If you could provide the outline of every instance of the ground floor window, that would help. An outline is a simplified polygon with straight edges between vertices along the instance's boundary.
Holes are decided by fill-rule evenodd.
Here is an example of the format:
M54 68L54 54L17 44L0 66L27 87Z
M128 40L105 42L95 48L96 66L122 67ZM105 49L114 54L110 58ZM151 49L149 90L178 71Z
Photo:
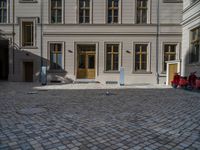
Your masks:
M119 69L119 44L107 44L106 47L106 71L118 71Z
M200 27L197 28L191 31L191 38L190 42L191 40L190 45L191 45L190 52L190 63L195 63L199 62L200 48Z
M61 70L62 68L62 54L63 56L62 51L62 44L60 43L50 43L50 69L53 70Z
M147 50L148 44L136 44L135 47L135 71L147 71Z
M164 60L163 67L163 71L166 72L167 66L166 60L167 61L169 61L177 59L176 58L176 45L174 44L165 44L164 47Z

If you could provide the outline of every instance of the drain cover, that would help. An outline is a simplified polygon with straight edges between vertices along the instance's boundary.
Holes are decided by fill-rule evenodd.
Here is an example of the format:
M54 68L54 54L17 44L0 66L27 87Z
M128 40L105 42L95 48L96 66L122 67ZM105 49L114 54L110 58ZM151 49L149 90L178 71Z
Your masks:
M44 108L24 108L18 111L19 114L29 115L32 115L42 113L48 111Z

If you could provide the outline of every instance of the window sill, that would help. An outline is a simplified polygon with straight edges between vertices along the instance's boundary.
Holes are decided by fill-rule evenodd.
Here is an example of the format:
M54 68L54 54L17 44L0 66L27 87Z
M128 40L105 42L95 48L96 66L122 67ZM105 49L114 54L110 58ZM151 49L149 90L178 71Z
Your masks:
M22 46L21 49L38 49L38 47L36 46Z
M38 3L38 1L36 0L31 1L25 0L19 0L19 3Z
M132 74L152 74L152 72L148 71L133 71Z
M200 66L200 62L195 62L193 63L189 63L188 66Z
M120 71L104 71L104 73L120 73Z

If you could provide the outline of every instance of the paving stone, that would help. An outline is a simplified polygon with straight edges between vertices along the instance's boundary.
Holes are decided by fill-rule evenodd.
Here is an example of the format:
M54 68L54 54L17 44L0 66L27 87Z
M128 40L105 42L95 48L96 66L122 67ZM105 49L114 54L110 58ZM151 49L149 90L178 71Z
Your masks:
M200 150L200 110L200 94L177 89L177 90L165 88L145 89L110 89L109 91L112 95L106 96L107 89L99 90L95 89L91 90L68 90L54 89L46 91L37 91L37 94L26 94L39 85L35 84L15 83L4 82L6 83L0 83L0 145L0 149L4 150L9 149L35 149L39 150L46 149L58 149L89 150L87 149L96 150L131 149L135 150L139 149L154 150L183 150Z

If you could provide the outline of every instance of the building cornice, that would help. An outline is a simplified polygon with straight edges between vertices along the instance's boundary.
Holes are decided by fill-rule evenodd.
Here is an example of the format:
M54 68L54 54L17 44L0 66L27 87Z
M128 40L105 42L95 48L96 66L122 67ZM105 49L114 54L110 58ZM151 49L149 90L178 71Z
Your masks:
M183 10L183 13L185 13L190 10L194 8L192 7L195 7L199 2L200 4L200 0L199 0L195 2L190 5Z

